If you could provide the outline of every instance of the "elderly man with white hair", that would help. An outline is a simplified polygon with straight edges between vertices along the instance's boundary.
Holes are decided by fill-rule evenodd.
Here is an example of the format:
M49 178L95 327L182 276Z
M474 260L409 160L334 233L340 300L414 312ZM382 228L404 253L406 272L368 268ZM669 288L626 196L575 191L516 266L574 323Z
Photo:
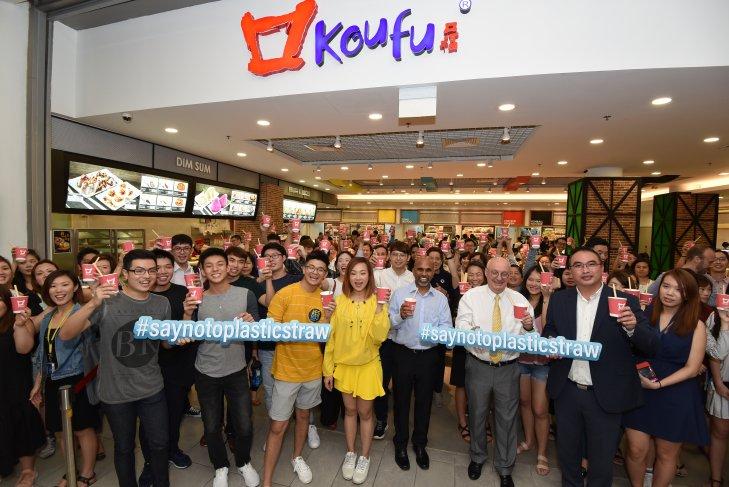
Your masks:
M486 426L491 399L493 395L495 419L494 430L495 436L494 467L500 478L500 487L510 487L514 485L511 475L517 454L517 437L516 418L518 411L520 370L517 362L518 352L490 352L481 348L467 347L466 376L465 380L468 399L469 427L471 432L470 453L471 461L468 468L469 479L478 480L486 457ZM456 328L498 333L504 331L511 334L520 334L533 331L533 309L526 298L518 292L507 287L510 265L506 259L499 257L489 259L487 266L487 286L474 287L464 295L460 302L456 319ZM516 311L526 311L522 319L515 318L515 307L524 308Z

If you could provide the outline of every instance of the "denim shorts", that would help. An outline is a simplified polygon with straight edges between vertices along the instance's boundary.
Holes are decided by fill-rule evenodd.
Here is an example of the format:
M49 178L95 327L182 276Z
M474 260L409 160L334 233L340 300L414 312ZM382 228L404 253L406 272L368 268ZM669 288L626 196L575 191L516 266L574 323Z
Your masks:
M537 380L546 383L549 371L549 366L545 365L533 364L527 364L519 363L520 373L522 376L525 375L531 376L532 379Z

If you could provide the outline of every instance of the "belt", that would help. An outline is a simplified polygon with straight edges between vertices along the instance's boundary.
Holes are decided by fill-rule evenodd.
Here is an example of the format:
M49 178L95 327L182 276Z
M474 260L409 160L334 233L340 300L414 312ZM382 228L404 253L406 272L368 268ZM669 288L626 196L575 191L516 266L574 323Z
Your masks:
M580 390L591 391L595 388L591 385L586 385L575 382L571 380L570 381Z
M413 349L401 344L395 342L400 348L407 352L415 354L419 354L427 352L430 352L436 349L436 347L432 347L424 349Z
M517 362L517 358L515 358L511 360L506 361L494 362L483 360L479 358L472 354L472 357L476 359L478 361L488 366L497 368L512 364L516 362Z

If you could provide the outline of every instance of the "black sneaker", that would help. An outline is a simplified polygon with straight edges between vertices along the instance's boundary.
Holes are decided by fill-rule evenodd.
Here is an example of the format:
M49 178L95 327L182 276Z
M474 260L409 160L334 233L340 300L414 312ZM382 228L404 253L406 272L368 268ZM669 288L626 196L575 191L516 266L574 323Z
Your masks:
M382 421L378 420L377 419L376 424L374 431L373 438L379 440L383 439L385 436L386 431L388 426L386 421Z
M191 466L192 462L190 457L186 454L180 450L170 455L169 459L169 463L173 466L178 469L185 469Z
M154 481L153 473L152 472L150 463L145 462L143 469L140 475L138 483L139 483L139 487L153 487Z

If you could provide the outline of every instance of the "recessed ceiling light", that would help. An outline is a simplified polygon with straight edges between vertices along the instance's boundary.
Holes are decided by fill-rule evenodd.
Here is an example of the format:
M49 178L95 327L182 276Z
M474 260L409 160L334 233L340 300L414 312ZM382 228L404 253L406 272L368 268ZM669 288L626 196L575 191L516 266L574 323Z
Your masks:
M722 196L717 197L720 199L724 199L724 197Z
M718 174L720 175L718 176L729 176L729 172L722 172Z
M457 201L456 200L455 205L459 205L459 202Z
M457 175L455 176L459 177L463 177L463 173L457 173Z
M368 165L367 169L369 170L373 170L374 168L372 164L368 164Z
M380 113L376 113L376 112L374 113L370 113L368 117L369 117L370 120L377 121L382 119L383 117L384 116Z
M500 111L510 111L515 109L515 105L510 103L505 103L507 104L503 104L498 107Z
M655 171L650 173L652 174L650 175L658 176L656 175L661 175L661 172L659 171Z
M703 142L708 143L712 143L717 142L720 140L719 137L713 136L712 137L708 137L704 139L703 138Z
M494 166L492 161L490 161L487 163L487 167L489 168L493 168Z
M590 144L596 145L601 144L605 141L604 140L599 138L595 138L597 139L592 139L590 140Z
M274 148L271 140L269 140L267 145L266 150L269 152L273 152Z
M487 164L482 162L480 163L475 164L478 166L476 167L485 167L486 165Z
M657 106L664 105L668 104L672 102L672 98L668 97L660 97L655 99L651 101L651 104Z
M383 180L384 179L388 179L390 177L387 175L382 175Z
M178 129L172 127L168 127L164 129L166 133L174 134L178 133Z
M281 168L281 171L283 172L287 172L290 170L287 168Z
M322 179L321 176L315 176L316 181L317 180L321 180Z
M332 189L328 187L326 188L324 189L328 191L329 191Z
M547 183L546 178L542 178L541 184L544 185L548 184Z
M261 120L256 121L257 125L265 127L270 126L271 123L267 120L261 119Z
M313 187L317 188L320 186L317 184L313 184Z
M246 157L247 155L246 153L242 152L238 152L236 155L239 157Z
M558 165L567 165L569 161L563 160L557 162Z
M404 168L409 169L413 169L415 166L412 164L408 164L404 166L406 167Z
M430 161L427 165L427 169L433 169L433 163L431 162Z
M341 139L339 135L338 134L335 138L335 143L334 141L333 147L336 149L341 149Z
M655 161L653 160L647 160L643 161L643 164L646 165L650 165L654 164Z
M346 171L350 168L347 166L342 166L339 168L343 171Z
M538 172L534 172L530 175L534 176L538 176L541 174Z
M411 202L408 203L411 205L415 204L411 201Z
M305 183L305 180L301 179L300 181L299 179L299 183Z

